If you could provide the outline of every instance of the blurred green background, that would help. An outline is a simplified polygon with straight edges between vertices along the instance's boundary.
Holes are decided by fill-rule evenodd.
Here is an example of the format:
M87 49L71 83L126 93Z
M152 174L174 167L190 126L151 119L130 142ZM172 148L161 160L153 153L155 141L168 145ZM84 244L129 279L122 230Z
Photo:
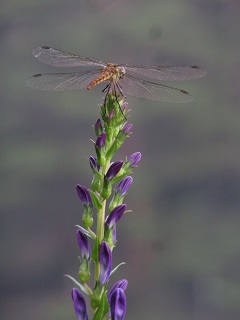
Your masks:
M134 210L118 223L118 243L114 258L114 264L124 261L128 264L120 268L110 283L124 277L129 280L127 295L128 305L126 319L136 320L151 319L177 320L240 319L240 89L240 0L151 0L147 1L107 0L68 0L26 1L2 0L0 18L1 104L1 264L0 277L1 301L0 320L48 319L55 320L76 319L70 295L72 283L62 276L66 273L76 276L78 267L78 248L76 242L74 225L80 223L82 208L74 190L77 182L89 188L92 175L87 158L94 154L92 126L98 117L103 95L98 87L91 91L57 92L38 92L25 87L25 80L34 73L60 71L39 62L30 54L38 46L47 45L73 53L96 58L107 62L138 63L153 65L199 65L208 71L207 77L195 81L172 84L190 92L194 98L192 103L175 105L127 97L131 110L130 122L134 125L132 136L118 153L116 160L121 160L135 151L142 151L142 160L134 175L134 183L126 200L128 208Z

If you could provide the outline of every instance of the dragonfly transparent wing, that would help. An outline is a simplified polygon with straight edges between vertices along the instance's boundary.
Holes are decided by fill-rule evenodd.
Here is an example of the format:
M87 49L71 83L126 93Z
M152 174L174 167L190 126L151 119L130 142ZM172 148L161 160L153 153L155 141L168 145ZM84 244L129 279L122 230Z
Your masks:
M99 75L99 71L91 70L91 71L71 73L58 73L54 74L52 73L40 74L36 74L27 80L27 86L41 91L55 91L76 90L86 88L89 83Z
M132 72L132 73L147 77L151 79L160 80L167 80L165 81L174 80L190 80L199 78L205 76L207 72L199 67L197 66L158 66L136 65L127 65L121 64L120 66L124 67L126 70L126 72Z
M86 57L82 57L56 49L48 47L49 46L45 46L34 49L32 53L38 60L44 63L57 67L69 67L90 66L100 67L106 66L104 65L106 64L101 61L94 59Z
M139 78L133 76L125 75L126 76L119 81L123 94L154 100L173 103L182 103L189 102L193 100L192 96L184 90L178 89L171 87L151 82L143 80Z

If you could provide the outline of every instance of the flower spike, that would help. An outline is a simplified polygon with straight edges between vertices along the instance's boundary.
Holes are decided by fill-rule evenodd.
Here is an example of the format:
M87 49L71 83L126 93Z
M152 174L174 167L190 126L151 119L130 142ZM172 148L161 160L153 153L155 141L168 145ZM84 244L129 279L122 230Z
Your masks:
M137 165L141 158L141 153L137 151L123 161L117 161L113 160L117 151L131 134L133 125L127 122L128 104L124 102L124 93L118 83L113 81L110 86L105 87L106 96L100 112L102 116L93 124L93 129L96 136L94 142L95 154L89 157L89 162L93 175L90 188L88 189L78 184L76 190L79 198L83 205L82 221L82 225L78 225L78 230L76 231L77 241L80 249L79 260L80 261L77 280L70 276L69 277L75 284L76 288L73 288L71 292L75 311L77 316L77 320L88 320L87 307L82 292L88 296L93 315L92 320L124 320L126 309L126 298L125 293L128 283L126 279L119 280L109 289L108 284L110 276L115 273L119 266L112 268L112 250L116 247L117 241L117 223L125 213L127 206L123 203L126 195L133 182L131 175L134 167ZM119 72L124 73L124 68L119 67ZM111 196L111 200L107 201ZM92 220L96 218L96 222Z

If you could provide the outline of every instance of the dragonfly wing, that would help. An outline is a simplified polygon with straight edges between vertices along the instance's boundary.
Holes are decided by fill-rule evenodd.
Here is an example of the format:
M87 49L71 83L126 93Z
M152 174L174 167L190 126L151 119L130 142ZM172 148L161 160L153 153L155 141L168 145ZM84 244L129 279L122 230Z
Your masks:
M89 83L100 74L94 70L85 72L69 73L60 73L52 74L54 73L44 74L37 74L33 76L27 80L27 86L41 91L55 91L76 90L86 88Z
M70 67L89 66L93 66L97 67L101 66L105 66L105 64L101 61L94 59L85 57L81 57L77 55L71 54L57 49L51 48L47 46L45 46L34 49L32 53L38 60L44 63L57 67Z
M125 75L126 76L119 81L123 94L125 94L148 99L166 102L175 103L182 103L189 102L193 100L192 96L186 91L163 85L143 80L133 76Z
M128 71L133 73L136 74L147 77L151 79L160 80L167 80L165 81L174 80L190 80L199 78L205 76L207 72L199 67L197 66L161 66L133 65L120 65L122 66Z

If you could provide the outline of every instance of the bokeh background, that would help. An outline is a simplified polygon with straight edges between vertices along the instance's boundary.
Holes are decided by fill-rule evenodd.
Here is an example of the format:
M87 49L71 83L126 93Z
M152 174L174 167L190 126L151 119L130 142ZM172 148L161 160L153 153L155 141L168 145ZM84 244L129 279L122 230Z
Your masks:
M89 188L92 175L87 158L94 154L92 126L99 115L99 108L103 95L99 87L91 91L57 92L38 92L25 87L25 80L34 73L60 71L39 62L31 55L31 50L44 44L77 54L98 58L106 62L139 63L153 65L199 65L208 71L207 77L195 81L172 84L188 91L194 96L193 102L186 104L168 104L127 97L131 110L130 122L134 125L133 133L114 160L120 160L136 151L142 151L142 160L134 175L134 182L126 201L133 213L127 214L118 224L118 243L113 263L124 261L128 264L120 268L110 283L124 277L130 281L127 291L128 306L126 319L203 320L240 320L240 61L240 0L114 0L45 0L26 1L1 0L0 26L1 100L1 205L0 279L1 297L0 320L48 319L55 320L76 319L70 295L72 283L62 276L66 273L76 277L78 266L78 248L76 242L74 225L80 223L82 208L74 190L77 182Z

